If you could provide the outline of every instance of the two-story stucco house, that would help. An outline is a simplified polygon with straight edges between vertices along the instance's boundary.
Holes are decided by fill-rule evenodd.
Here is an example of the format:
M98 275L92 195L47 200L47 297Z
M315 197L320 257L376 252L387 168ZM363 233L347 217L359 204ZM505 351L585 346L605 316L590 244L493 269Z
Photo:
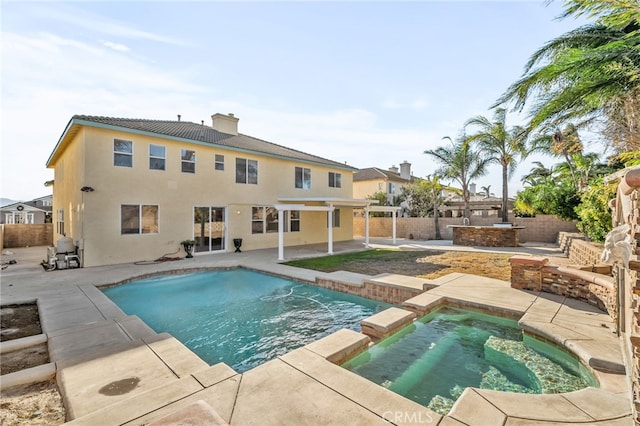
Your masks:
M388 171L375 167L359 169L353 177L353 196L356 198L365 198L379 192L385 193L387 197L387 201L390 205L394 205L394 199L400 195L402 187L411 183L414 181L411 171L411 164L406 161L400 164L400 170L395 166L390 167Z
M164 255L180 255L181 240L196 240L195 254L234 251L233 239L243 239L242 250L278 247L281 259L283 246L327 242L331 253L333 242L353 239L352 209L370 204L353 198L352 176L356 169L347 165L238 133L238 119L231 114L213 114L211 125L177 121L117 118L76 115L71 118L47 162L47 167L54 169L53 216L55 240L64 235L72 238L76 244L84 266L90 266L156 259Z

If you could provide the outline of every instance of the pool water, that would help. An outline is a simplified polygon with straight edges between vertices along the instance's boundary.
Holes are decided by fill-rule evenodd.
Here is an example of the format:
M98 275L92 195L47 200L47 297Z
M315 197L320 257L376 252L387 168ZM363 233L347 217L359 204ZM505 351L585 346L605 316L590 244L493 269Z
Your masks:
M294 349L344 328L360 331L360 320L392 306L387 304L244 269L234 269L155 277L105 289L104 293L127 314L138 316L156 332L169 332L209 364L224 362L238 372L243 372Z
M343 364L345 368L414 401L426 406L443 415L447 413L466 387L471 387L523 393L561 393L597 385L597 381L580 362L560 349L524 335L515 321L471 311L448 308L442 308L420 319Z

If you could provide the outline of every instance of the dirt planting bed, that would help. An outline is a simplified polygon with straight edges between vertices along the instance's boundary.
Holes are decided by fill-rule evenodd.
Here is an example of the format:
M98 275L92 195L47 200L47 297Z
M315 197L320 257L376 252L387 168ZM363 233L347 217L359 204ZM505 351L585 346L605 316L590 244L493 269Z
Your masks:
M54 378L44 382L14 386L3 390L0 399L0 422L1 426L10 425L58 425L64 423L66 416L64 406ZM37 335L42 333L36 304L26 304L22 305L5 305L0 308L0 334L2 342ZM10 352L4 353L0 356L0 369L2 375L49 363L48 349L46 342Z

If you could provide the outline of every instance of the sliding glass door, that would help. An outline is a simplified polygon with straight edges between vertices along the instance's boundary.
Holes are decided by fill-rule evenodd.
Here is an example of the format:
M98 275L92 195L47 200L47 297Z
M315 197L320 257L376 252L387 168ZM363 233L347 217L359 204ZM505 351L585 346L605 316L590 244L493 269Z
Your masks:
M196 242L195 251L198 252L224 251L226 248L225 234L226 230L225 222L226 218L226 209L223 207L194 207L194 238Z

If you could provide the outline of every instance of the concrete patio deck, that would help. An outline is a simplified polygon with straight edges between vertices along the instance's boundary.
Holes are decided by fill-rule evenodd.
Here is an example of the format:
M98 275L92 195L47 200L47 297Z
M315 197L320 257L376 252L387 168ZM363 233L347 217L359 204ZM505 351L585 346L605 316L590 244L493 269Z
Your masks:
M462 274L452 274L430 282L426 292L405 302L404 307L415 312L423 312L443 303L458 304L518 318L526 331L570 348L590 367L600 381L600 386L560 395L527 395L468 388L447 416L443 416L333 364L369 344L369 336L348 330L340 331L241 374L222 364L209 366L169 334L157 334L135 316L127 316L95 287L161 272L243 266L308 282L326 274L278 264L276 249L196 256L192 259L144 265L126 264L92 268L45 272L37 263L46 256L46 248L12 249L18 263L10 266L0 274L2 305L37 300L43 328L71 424L91 425L142 424L230 424L234 425L329 424L437 424L441 425L592 424L622 425L633 424L629 388L618 340L608 315L580 302L548 294L515 290L506 282ZM481 250L553 256L562 255L556 247L549 245L529 245L521 248ZM397 245L406 249L470 250L442 242L399 241ZM327 245L286 248L285 253L289 258L323 255ZM335 253L363 249L363 241L356 241L335 244ZM416 281L384 276L393 285L416 286ZM342 273L341 279L359 285L363 275ZM390 247L390 241L373 240L371 246Z

